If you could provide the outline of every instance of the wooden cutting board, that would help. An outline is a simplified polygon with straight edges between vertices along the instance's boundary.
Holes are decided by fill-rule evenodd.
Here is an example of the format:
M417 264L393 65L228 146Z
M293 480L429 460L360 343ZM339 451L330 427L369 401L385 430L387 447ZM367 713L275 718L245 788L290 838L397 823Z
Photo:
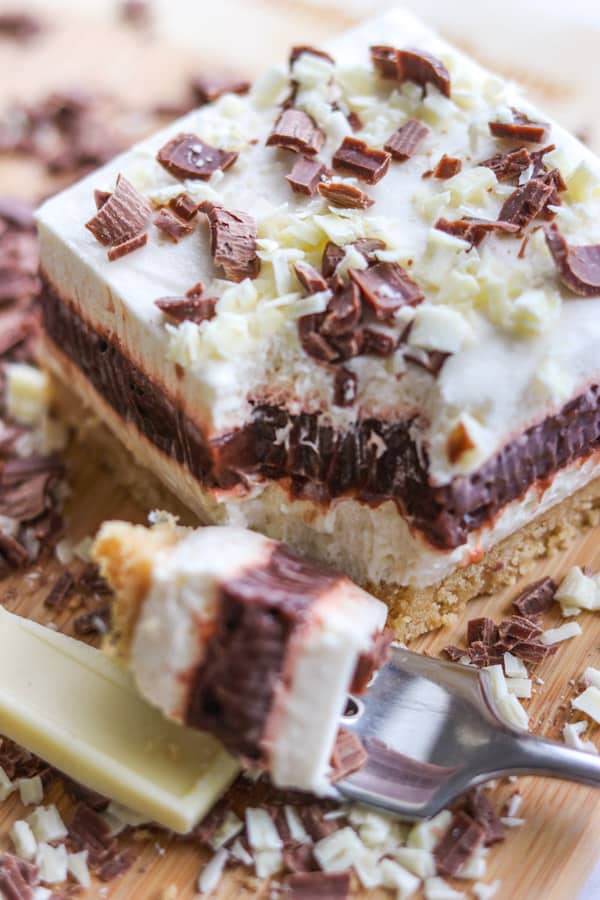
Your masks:
M12 99L36 98L54 88L91 85L126 98L134 107L181 98L187 74L220 67L248 77L270 62L281 58L284 48L291 43L320 43L350 23L348 15L316 11L315 7L278 0L222 0L216 13L191 12L190 7L206 7L172 0L179 16L189 14L194 21L179 23L198 36L183 49L160 30L138 31L118 25L113 5L100 0L85 5L94 27L74 13L63 14L73 3L61 0L41 6L47 17L49 8L62 8L48 34L24 48L0 42L0 106ZM503 880L497 898L563 900L575 899L600 854L600 792L551 780L522 779L524 827L510 831L505 843L492 851L485 881ZM129 490L103 463L90 438L68 451L68 469L72 495L68 508L67 535L75 540L93 533L103 519L117 517L143 522L149 510L133 499ZM191 898L204 857L197 847L167 842L161 835L135 844L137 859L133 869L100 893L96 884L85 896L120 898L159 898L170 889L169 900ZM574 683L587 665L600 666L600 616L580 615L584 633L566 645L536 672L543 680L528 708L536 732L556 737L568 711L569 699L576 690ZM71 633L73 612L51 616L42 601L60 568L52 562L0 584L0 600L11 610ZM53 187L34 163L0 158L0 192L37 196ZM598 529L583 536L577 545L532 571L530 578L563 572L573 563L587 563L600 570L600 533ZM267 896L268 890L243 874L231 873L221 885L217 897ZM461 641L465 625L457 625L419 640L414 648L436 654L445 644ZM500 619L513 592L473 602L469 616L485 614ZM6 847L9 824L23 811L14 797L0 808L0 842ZM515 784L501 786L495 794L495 803L515 792ZM64 799L55 787L46 799L64 809ZM549 94L547 85L538 81L538 92ZM371 892L368 897L389 896L386 892ZM0 11L15 5L0 2Z

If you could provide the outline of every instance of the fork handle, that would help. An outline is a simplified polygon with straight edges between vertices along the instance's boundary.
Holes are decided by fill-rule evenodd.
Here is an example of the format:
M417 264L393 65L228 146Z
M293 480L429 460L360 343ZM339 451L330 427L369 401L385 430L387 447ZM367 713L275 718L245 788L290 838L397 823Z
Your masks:
M600 788L600 756L567 747L557 742L528 735L520 735L515 739L514 733L509 741L503 744L498 775L517 774L528 774L561 778Z

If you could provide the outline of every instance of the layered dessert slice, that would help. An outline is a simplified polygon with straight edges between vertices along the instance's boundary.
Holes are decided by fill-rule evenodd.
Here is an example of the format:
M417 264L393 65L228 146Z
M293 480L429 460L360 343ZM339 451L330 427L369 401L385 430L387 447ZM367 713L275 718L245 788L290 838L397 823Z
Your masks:
M586 148L527 102L513 85L494 77L403 12L394 11L344 35L326 50L295 46L286 65L269 71L246 96L228 95L176 122L45 204L39 212L46 362L102 418L126 446L206 522L250 527L332 565L387 602L397 635L407 637L445 622L469 597L513 579L528 559L544 553L571 528L593 519L598 501L600 286L600 163Z
M149 529L120 522L104 523L93 549L102 571L116 591L114 616L117 651L124 657L142 695L172 719L213 734L250 767L268 772L275 785L322 793L331 789L331 779L344 776L367 759L356 737L338 727L350 691L361 694L384 657L389 640L383 630L388 608L343 576L318 564L308 563L284 545L245 529L204 527L196 531L179 528L168 518Z

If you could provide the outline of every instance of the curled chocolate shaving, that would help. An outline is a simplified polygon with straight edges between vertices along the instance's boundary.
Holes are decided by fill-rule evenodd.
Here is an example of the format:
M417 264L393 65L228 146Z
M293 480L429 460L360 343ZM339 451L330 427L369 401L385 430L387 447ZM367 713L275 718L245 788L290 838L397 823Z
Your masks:
M167 171L175 177L182 179L197 179L208 180L215 171L219 170L224 171L233 165L237 159L239 154L234 151L221 150L206 143L194 134L188 133L181 133L167 143L158 151L157 160Z
M339 352L327 339L320 334L319 330L323 316L317 314L305 315L298 320L298 331L301 344L305 352L310 356L320 361L327 362L335 362L339 357Z
M322 275L327 279L331 278L335 273L338 266L345 256L345 252L343 248L331 241L328 241L324 249L321 264Z
M368 755L359 737L347 729L339 728L331 758L331 767L330 782L335 783L364 767L368 760Z
M200 205L192 199L187 193L183 193L169 201L169 208L180 218L187 222L192 221L196 216Z
M325 141L325 134L308 114L301 110L292 107L283 110L266 142L266 146L274 146L311 156L317 155Z
M97 210L100 210L104 205L108 201L112 195L111 192L95 189L94 192L94 200Z
M435 224L435 228L467 241L473 246L478 246L488 233L497 232L513 234L520 230L519 224L502 220L502 214L499 220L490 220L467 216L457 220L451 221L441 217Z
M215 101L225 94L230 93L241 95L246 94L249 90L251 86L249 81L223 77L197 75L191 79L190 84L192 90L199 105L204 105Z
M366 301L371 307L378 319L388 319L400 308L408 305L413 306L419 304L424 298L422 291L398 263L390 262L379 262L365 270L350 270L350 277L359 287Z
M493 644L498 640L499 632L498 628L493 620L488 617L481 617L469 621L467 627L467 641L470 646L477 641L487 645Z
M352 137L346 137L333 156L332 165L336 170L356 177L365 182L372 185L378 183L388 170L391 157L388 152L368 147L365 142Z
M294 270L300 282L307 292L310 294L326 290L328 286L325 278L313 266L303 261L299 261L294 264Z
M506 199L499 213L499 218L502 222L517 225L519 232L528 225L544 211L555 189L554 184L550 184L543 180L536 178L530 180L524 185L515 189L511 195Z
M430 130L425 124L416 119L411 119L402 126L390 136L384 145L384 149L389 152L394 160L401 161L405 161L410 158L416 153L423 141L429 134Z
M527 586L515 599L512 604L517 614L523 617L531 619L532 616L537 616L548 611L553 603L557 587L555 581L551 578L547 576Z
M542 634L543 629L535 622L525 617L516 615L512 615L506 619L502 620L498 627L500 639L507 646L512 640L516 643L520 641L528 641L538 637Z
M317 188L319 194L331 204L344 208L364 209L368 208L374 204L374 200L356 186L338 182L320 183Z
M392 47L380 46L373 46L371 50L371 59L379 74L386 78L394 79L400 82L407 81L412 81L424 87L428 82L434 84L442 94L449 98L451 93L450 76L445 65L437 58L423 51L412 48L399 50Z
M490 158L483 161L478 165L489 168L494 172L498 181L506 181L511 182L517 180L532 164L533 158L529 151L526 147L520 147L505 153L498 153Z
M315 159L311 159L305 156L300 156L294 163L292 169L286 178L291 187L294 192L312 196L316 193L318 185L322 179L328 172L327 167L319 161Z
M167 237L172 241L176 243L182 238L193 233L194 226L178 218L175 214L164 208L158 212L153 221L155 226Z
M289 59L290 68L302 55L306 54L319 57L335 65L335 60L330 54L311 45L296 45L291 48Z
M241 211L226 209L205 200L198 209L208 216L211 235L211 251L214 264L223 268L226 278L238 283L246 278L256 279L260 270L260 261L257 255L256 239L257 235L256 222L251 216Z
M216 306L219 298L211 297L204 297L199 294L188 292L185 297L167 297L156 300L155 305L168 316L178 322L191 321L198 324L212 319L216 314Z
M546 241L552 256L561 281L570 290L579 296L586 297L600 296L600 245L570 246L555 223L544 227Z
M151 214L150 206L143 196L137 191L124 176L118 174L115 190L102 204L93 218L86 223L86 227L100 243L106 246L114 247L137 237L147 227Z
M444 154L439 161L433 171L433 177L440 179L448 179L454 176L460 172L462 168L462 163L460 159Z
M546 139L549 127L547 123L542 123L533 121L524 113L512 107L513 120L509 123L497 121L489 121L489 127L490 131L493 136L501 138L509 138L534 143L540 143Z
M353 405L356 399L357 389L357 377L355 373L343 366L336 369L334 377L334 394L333 401L335 406L342 407L348 407Z
M125 256L146 245L148 237L146 231L112 247L108 251L108 258L110 262L115 261Z
M475 850L483 843L485 835L484 829L464 811L459 811L454 816L448 829L434 850L434 856L438 872L450 876L456 875Z
M328 304L325 317L320 328L320 333L328 337L335 337L346 334L354 329L361 317L361 298L359 289L355 283L350 282L335 292Z

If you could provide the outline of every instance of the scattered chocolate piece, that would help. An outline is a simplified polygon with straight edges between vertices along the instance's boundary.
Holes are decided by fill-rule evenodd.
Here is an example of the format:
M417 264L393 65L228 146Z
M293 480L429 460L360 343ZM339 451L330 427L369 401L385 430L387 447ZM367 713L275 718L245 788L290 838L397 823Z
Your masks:
M44 773L48 767L44 762L24 748L5 737L0 739L0 765L10 779L13 780L20 778L30 778Z
M68 829L69 843L77 850L88 850L88 863L94 867L104 863L109 856L114 850L116 843L110 832L110 827L100 814L80 801L75 808Z
M545 577L527 586L515 599L512 604L518 615L529 619L533 616L542 614L549 610L553 602L557 587L555 581L549 577Z
M208 216L211 236L211 251L214 264L223 268L226 278L237 283L247 278L254 279L259 275L260 261L257 255L256 238L257 234L256 223L252 217L240 211L226 209L206 201L200 205L199 210Z
M484 790L480 789L475 789L467 794L464 799L464 808L466 813L474 819L484 832L484 842L485 846L489 846L495 843L502 842L505 838L505 830L489 799Z
M59 610L63 609L74 585L74 579L72 574L66 569L59 577L54 584L44 601L46 607Z
M519 224L501 220L489 220L466 216L458 220L450 221L444 218L438 219L434 227L440 230L469 242L473 246L479 246L486 235L492 232L515 234L520 230Z
M516 643L522 641L529 641L541 635L543 630L536 622L522 616L512 615L500 622L498 628L499 636L503 643L507 645L512 641Z
M112 195L112 193L108 191L104 191L96 189L94 191L94 200L97 210L100 210L109 199Z
M197 179L208 180L213 173L219 170L225 171L235 163L239 154L234 151L221 150L206 143L194 134L188 133L181 133L162 147L157 154L157 160L170 174L181 179Z
M354 329L360 320L361 314L361 299L360 292L356 284L351 282L335 292L328 304L325 317L320 328L320 332L327 337L335 337L346 334Z
M297 808L305 829L314 843L333 833L341 828L343 823L338 819L324 819L324 814L327 810L321 805L315 802L307 806L303 805Z
M192 199L187 193L182 193L168 203L170 208L180 219L190 223L196 216L200 205Z
M470 646L467 652L471 663L480 668L502 664L505 650L503 646L493 645L479 641L474 641Z
M352 406L356 400L357 388L357 377L355 373L344 367L340 367L336 369L334 377L334 405L341 407L345 407Z
M531 166L533 161L532 156L526 147L521 147L504 153L498 153L486 160L483 161L478 165L490 168L494 173L498 181L506 181L513 182L519 178L521 174Z
M324 278L329 279L334 275L338 266L345 256L345 251L343 248L331 241L328 241L324 249L321 264L321 268Z
M107 255L110 262L115 261L125 256L146 245L148 237L147 233L144 232L110 248Z
M274 146L310 156L316 155L321 149L325 141L325 134L308 114L301 110L292 107L283 110L266 142L266 146Z
M363 125L362 121L359 116L355 111L351 111L345 114L349 124L353 132L356 132L362 129Z
M414 306L420 303L424 298L422 291L398 263L380 262L365 270L350 270L349 274L352 279L359 287L366 301L371 307L378 319L386 319L391 317L395 311L406 305Z
M464 657L469 655L468 654L467 650L454 645L449 645L443 648L442 652L446 654L451 661L457 662Z
M294 163L292 169L286 178L294 192L312 196L316 193L318 184L328 172L326 166L316 159L311 159L305 156L300 156Z
M383 77L395 79L400 82L407 81L412 81L424 87L429 83L434 84L443 95L450 97L451 89L449 72L443 63L435 57L423 51L412 48L399 50L392 47L374 46L371 50L371 58L376 69Z
M363 256L368 263L372 263L377 262L376 251L386 249L386 244L382 239L368 238L361 238L351 242L347 246L352 246Z
M302 843L288 841L284 841L284 847L282 853L284 871L293 874L313 872L318 869L311 844L306 842Z
M536 663L541 661L557 652L558 644L548 646L537 640L520 641L513 643L509 639L508 646L502 641L502 650L507 650L517 657L529 662Z
M368 755L359 737L347 729L341 727L338 731L331 759L331 770L330 779L333 784L364 767L368 760Z
M470 435L463 422L459 421L448 436L446 447L447 457L451 464L456 464L465 453L473 449L475 445Z
M439 374L444 364L451 354L433 350L421 350L414 348L404 355L405 360L417 365L435 377Z
M509 123L497 121L489 121L489 127L490 131L493 136L501 138L512 138L533 143L541 143L546 139L549 126L545 123L534 122L524 113L512 107L513 121Z
M551 224L544 228L546 241L558 272L560 280L570 290L579 296L586 297L600 296L600 245L570 246L555 224Z
M378 183L385 175L389 167L391 157L388 152L371 148L364 141L351 137L346 137L332 158L332 165L335 170L354 176L371 185Z
M117 180L115 191L106 200L92 219L87 222L85 227L92 233L101 244L111 247L116 247L130 240L138 238L147 226L151 215L151 208L143 196L136 191L126 178L119 174Z
M73 628L75 635L88 637L105 634L109 631L111 618L111 611L109 603L76 617L73 623Z
M35 16L24 12L18 11L12 12L8 11L0 13L0 37L12 38L17 41L26 42L44 30L43 22Z
M325 362L333 362L339 358L339 351L324 337L319 333L319 329L323 316L314 314L301 317L298 322L298 331L301 344L305 352L310 356L318 360Z
M336 206L344 208L364 209L368 208L374 204L374 200L361 190L355 186L337 182L332 182L328 183L320 183L317 188L320 195L326 200Z
M191 321L198 324L212 319L216 314L216 306L219 298L201 296L193 293L193 289L184 297L161 298L155 301L155 305L164 313L178 322Z
M394 160L401 161L405 161L410 158L416 153L423 141L429 135L430 130L425 124L415 119L411 119L402 126L390 136L384 145L384 149L389 152Z
M163 207L154 218L154 225L171 240L176 243L182 238L193 233L195 227L181 220L174 214Z
M203 105L214 102L226 93L232 93L240 95L246 94L249 90L251 86L249 81L223 77L209 77L200 75L191 79L191 86L196 100L199 105Z
M487 617L481 617L469 621L467 625L467 643L471 645L476 642L481 642L487 645L493 644L498 640L499 630L494 621Z
M322 898L326 900L347 900L350 896L350 873L346 872L342 873L308 872L310 873L300 873L289 876L285 882L287 900L318 900Z
M80 802L98 813L104 812L110 804L110 799L84 786L61 773L64 789L69 796L76 804Z
M297 45L292 47L289 58L289 62L290 68L303 54L307 54L319 57L328 61L333 64L335 64L335 60L330 54L311 45Z
M363 343L363 353L377 356L386 357L390 355L395 351L397 344L395 338L391 335L373 328L367 328L362 329Z
M36 866L8 852L0 853L0 895L7 900L34 900L34 889L39 883L39 871Z
M433 177L440 179L448 179L454 176L460 172L462 168L462 163L460 159L444 154L439 161L433 171Z
M4 563L8 564L11 568L18 569L26 565L30 562L29 551L17 540L4 532L0 531L0 572Z
M547 183L543 180L533 178L524 185L517 188L505 201L500 211L499 218L502 222L517 225L519 232L544 211L554 190L554 185Z
M454 876L471 855L483 842L485 834L484 830L476 821L463 811L458 811L454 816L448 829L434 850L434 856L438 872L448 876Z
M103 596L112 595L112 591L106 580L100 574L98 567L95 563L88 563L81 571L77 580L77 584L78 588L91 594Z
M307 292L310 294L326 290L328 286L325 279L318 270L308 263L303 261L299 261L294 264L294 270L298 279Z
M130 869L136 859L131 852L127 851L126 852L118 854L108 859L99 869L97 873L100 880L104 882L110 882Z

